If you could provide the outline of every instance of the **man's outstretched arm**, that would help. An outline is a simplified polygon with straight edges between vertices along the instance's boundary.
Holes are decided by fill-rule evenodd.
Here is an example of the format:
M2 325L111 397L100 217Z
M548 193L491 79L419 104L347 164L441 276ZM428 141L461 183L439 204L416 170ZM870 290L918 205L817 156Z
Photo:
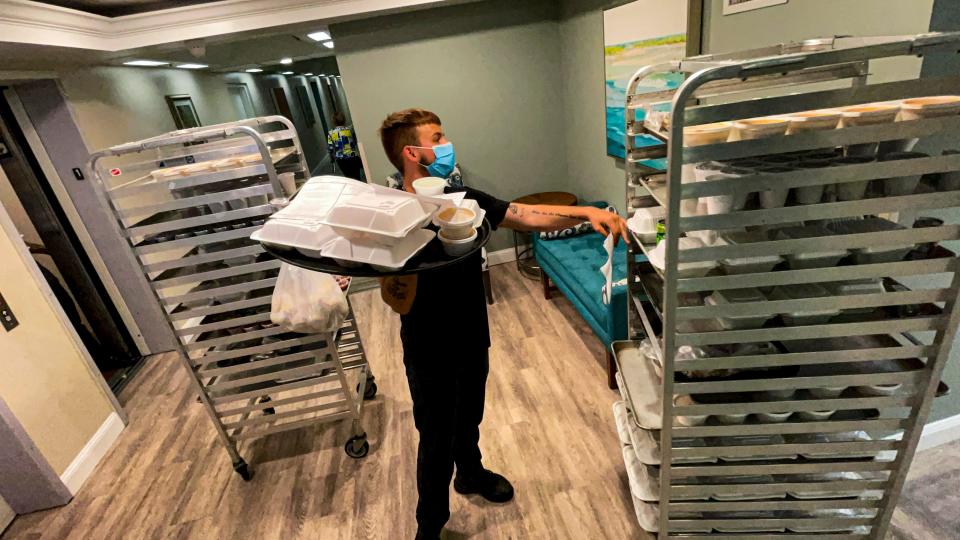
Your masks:
M629 242L626 222L617 214L591 206L570 206L528 205L511 202L501 226L521 231L552 231L575 226L583 222L590 222L595 231L604 236L612 234L617 238L623 238L624 242Z

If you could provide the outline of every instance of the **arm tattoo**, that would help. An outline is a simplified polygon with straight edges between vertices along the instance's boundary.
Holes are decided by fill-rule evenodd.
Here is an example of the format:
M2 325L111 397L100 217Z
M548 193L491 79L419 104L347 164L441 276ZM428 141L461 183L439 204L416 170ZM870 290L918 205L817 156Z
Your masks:
M515 204L510 204L509 206L509 210L513 215L517 216L521 215L522 212L519 206Z
M584 218L560 212L549 212L537 210L536 208L531 209L531 213L539 215L549 216L556 217L560 217L569 219L584 220Z

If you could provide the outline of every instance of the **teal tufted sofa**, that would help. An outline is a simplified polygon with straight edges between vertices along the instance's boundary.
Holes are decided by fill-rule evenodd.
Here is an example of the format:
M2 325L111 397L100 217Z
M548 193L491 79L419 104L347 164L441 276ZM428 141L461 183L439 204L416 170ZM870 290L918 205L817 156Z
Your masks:
M615 388L615 367L609 346L612 341L627 339L627 310L628 292L626 286L615 287L611 302L608 306L602 303L601 291L605 281L598 269L608 260L603 244L604 238L598 234L589 232L571 237L551 240L540 239L539 234L533 234L534 253L540 267L545 298L550 299L551 283L564 294L603 343L607 351L608 386ZM627 256L625 244L621 241L614 250L613 283L625 279L627 272ZM597 202L589 205L605 208L607 203Z

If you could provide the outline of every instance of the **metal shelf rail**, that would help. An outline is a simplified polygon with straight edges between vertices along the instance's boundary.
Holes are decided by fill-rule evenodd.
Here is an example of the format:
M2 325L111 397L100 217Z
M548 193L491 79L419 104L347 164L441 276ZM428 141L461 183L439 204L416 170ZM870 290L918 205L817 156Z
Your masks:
M960 92L960 77L922 78L872 84L866 79L872 61L885 58L960 52L960 32L902 37L822 39L723 56L705 56L643 68L629 82L627 102L627 196L647 205L649 197L666 209L665 267L657 273L634 260L652 247L636 243L631 255L630 293L638 300L649 295L654 309L644 309L644 301L629 302L631 340L614 345L628 421L618 418L618 428L631 433L632 454L625 451L637 515L643 529L662 538L884 538L959 326L957 255L936 244L960 238L960 225L909 228L918 212L960 206L960 191L940 181L943 174L960 172L960 156L955 153L891 161L878 161L696 181L684 176L684 165L829 151L909 140L960 132L960 116L929 117L696 146L685 143L683 128L710 123ZM781 262L770 271L738 274L714 270L702 276L679 275L679 264L840 250L850 254L837 263L813 268ZM762 208L755 202L727 213L691 213L680 209L691 199L823 186L825 195L816 204L800 204L793 194L782 207ZM751 243L716 243L680 250L680 238L695 231L745 231L765 237ZM637 94L642 79L668 71L686 75L679 89L651 94ZM880 216L906 225L898 230L848 231L837 222ZM770 293L773 288L799 284L824 284L828 295L802 299ZM759 288L765 299L734 303L704 301L712 292ZM842 282L880 279L887 286L880 291L840 294L835 286ZM833 226L831 236L789 237L781 229L801 225ZM885 179L923 176L917 190L884 194ZM835 187L854 182L870 182L865 198L839 201ZM664 101L670 104L669 127L636 117L637 111L663 110ZM655 354L638 354L639 340L661 325ZM642 160L667 157L666 172L651 170ZM752 317L764 322L744 329L722 322ZM926 278L924 287L913 291L894 280L909 276L915 283ZM662 145L637 147L635 136L660 138ZM829 313L806 321L788 318L789 313ZM868 254L896 252L899 246L909 246L893 258L871 258ZM760 344L753 352L731 352L745 344ZM689 346L703 349L707 355L689 357ZM917 340L918 332L933 333L933 340Z
M281 264L250 237L274 210L271 200L285 196L279 175L291 173L295 184L304 183L310 174L293 124L282 116L273 116L173 132L97 152L90 157L89 168L101 203L116 219L121 235L128 240L130 259L137 264L160 305L177 340L178 354L238 473L247 481L253 474L237 448L240 441L330 421L352 419L352 435L344 450L355 459L366 455L369 448L361 423L364 399L373 399L376 393L352 310L338 332L320 335L290 333L270 322L271 297ZM357 391L347 385L346 369L359 370Z

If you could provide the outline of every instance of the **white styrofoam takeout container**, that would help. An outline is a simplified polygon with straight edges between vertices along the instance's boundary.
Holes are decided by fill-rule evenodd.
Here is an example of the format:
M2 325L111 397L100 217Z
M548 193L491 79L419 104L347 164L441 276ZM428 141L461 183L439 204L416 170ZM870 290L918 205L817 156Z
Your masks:
M805 284L782 285L775 288L770 295L770 300L794 300L830 297L829 292L823 287L815 283ZM797 311L781 314L785 323L790 326L824 324L840 313L840 309L820 309L816 310Z
M364 243L341 237L335 239L326 246L323 251L324 255L340 262L352 263L369 264L376 270L385 271L395 270L403 267L409 259L418 253L436 236L436 232L426 229L420 229L412 232L398 243L391 246L386 246L375 242Z
M704 300L709 305L717 306L727 304L762 302L767 300L762 292L755 288L716 290ZM728 330L753 329L762 327L774 315L762 314L760 315L732 316L719 317L718 319L722 327Z
M677 276L680 278L687 278L702 277L714 269L717 265L716 261L698 261L694 262L682 262L677 264ZM662 271L665 269L665 259L666 243L662 242L649 252L649 262ZM701 248L706 246L700 239L696 238L683 237L678 239L678 247L680 250Z
M319 258L324 256L323 251L324 247L337 238L336 233L328 226L320 224L307 224L281 219L271 219L262 227L253 233L250 238L256 241L288 249L295 249L307 256Z
M828 267L836 265L840 260L848 255L848 249L837 249L825 251L805 252L786 254L787 261L791 269L804 269ZM803 239L834 236L833 232L820 225L810 225L806 226L781 228L777 230L778 239Z
M856 219L837 221L826 224L829 230L839 235L906 230L904 226L881 218L873 217L862 219ZM901 261L915 246L914 243L904 245L879 245L853 249L856 264L871 264Z
M720 259L720 263L728 275L737 274L760 273L771 271L778 264L783 261L783 257L776 255L759 255L753 256ZM716 245L738 245L768 241L764 233L756 232L733 231L721 234Z

